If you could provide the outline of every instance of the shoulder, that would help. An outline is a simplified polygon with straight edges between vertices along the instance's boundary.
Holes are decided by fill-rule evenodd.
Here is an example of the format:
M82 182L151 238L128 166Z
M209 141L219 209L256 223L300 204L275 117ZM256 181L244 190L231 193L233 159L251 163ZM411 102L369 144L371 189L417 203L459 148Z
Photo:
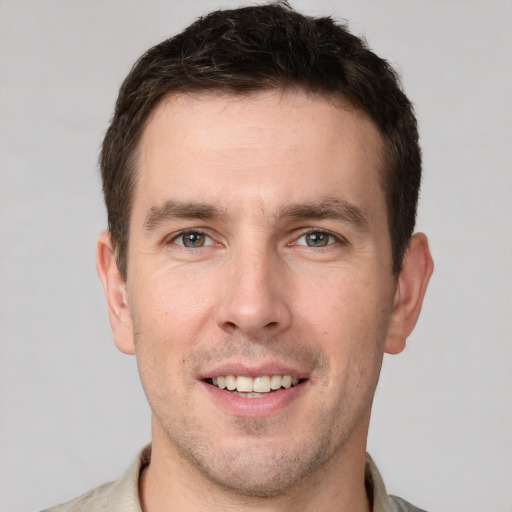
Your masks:
M390 495L388 498L389 506L389 512L427 512L422 509L418 508L406 501L399 497Z
M373 512L427 512L414 506L403 499L393 495L388 495L384 482L377 467L368 453L366 456L365 479L365 483L367 491L373 503Z
M102 485L70 501L42 511L45 512L141 512L138 489L139 476L143 468L149 463L151 456L151 445L148 445L139 453L120 480Z
M70 501L42 511L43 512L80 512L108 510L111 494L111 492L114 482L104 484Z

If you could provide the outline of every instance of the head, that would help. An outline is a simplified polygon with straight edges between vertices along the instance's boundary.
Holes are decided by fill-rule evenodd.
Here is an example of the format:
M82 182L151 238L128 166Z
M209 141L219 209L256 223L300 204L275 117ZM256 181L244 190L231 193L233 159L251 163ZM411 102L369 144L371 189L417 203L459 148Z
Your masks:
M327 17L313 18L301 15L284 3L213 12L199 19L179 34L153 47L138 60L121 87L113 118L104 140L100 160L109 227L120 272L126 279L130 215L137 175L137 152L142 133L155 108L168 96L185 93L216 92L244 96L264 91L281 91L298 90L325 98L334 104L347 105L366 114L378 129L384 141L382 152L383 165L380 181L385 196L392 253L392 272L398 276L407 245L414 228L421 175L421 158L416 121L411 103L402 91L397 75L389 64L371 51L362 39L351 34L346 27Z
M412 235L419 181L420 160L414 116L392 70L359 40L331 20L305 18L282 4L211 13L175 37L151 49L139 60L124 83L102 151L102 167L110 233L99 237L97 267L105 288L116 345L124 352L136 355L141 378L153 415L153 469L163 457L167 471L218 488L261 498L286 494L308 480L319 489L333 478L350 480L362 472L371 405L384 352L399 353L416 322L432 265L425 236Z

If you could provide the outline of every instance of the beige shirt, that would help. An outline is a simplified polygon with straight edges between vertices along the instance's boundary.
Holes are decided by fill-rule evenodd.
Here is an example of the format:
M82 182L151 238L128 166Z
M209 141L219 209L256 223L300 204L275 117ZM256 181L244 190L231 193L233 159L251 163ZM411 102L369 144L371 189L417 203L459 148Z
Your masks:
M139 497L139 477L143 468L149 464L151 456L151 445L148 445L141 451L120 480L103 485L71 501L46 510L41 512L142 512ZM383 481L377 468L369 455L367 455L365 472L366 480L366 487L373 503L373 512L426 512L413 506L400 498L393 496L388 496Z

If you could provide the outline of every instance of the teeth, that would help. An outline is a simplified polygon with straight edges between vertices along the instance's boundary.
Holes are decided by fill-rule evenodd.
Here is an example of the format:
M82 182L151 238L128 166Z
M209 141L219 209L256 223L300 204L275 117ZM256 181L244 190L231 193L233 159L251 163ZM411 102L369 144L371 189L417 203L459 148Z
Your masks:
M286 389L299 384L299 379L288 375L274 375L270 376L266 375L253 378L245 376L240 376L229 375L225 376L220 376L212 378L212 384L221 389L227 389L231 391L235 391L244 393L248 393L250 398L255 393L260 393L264 394L268 393L272 390L277 390L283 387Z
M231 391L235 390L237 378L232 375L228 375L227 377L226 375L225 381L227 389Z
M236 387L237 391L242 392L253 392L253 380L249 377L239 376L236 380Z
M268 376L261 376L263 377L258 377L253 380L252 387L253 387L252 391L256 392L265 393L269 393L271 388L270 383L270 377Z
M290 388L292 384L292 377L288 375L286 376L284 376L282 380L282 386L285 388Z
M275 375L271 377L271 389L274 390L280 389L282 385L282 377L278 375Z

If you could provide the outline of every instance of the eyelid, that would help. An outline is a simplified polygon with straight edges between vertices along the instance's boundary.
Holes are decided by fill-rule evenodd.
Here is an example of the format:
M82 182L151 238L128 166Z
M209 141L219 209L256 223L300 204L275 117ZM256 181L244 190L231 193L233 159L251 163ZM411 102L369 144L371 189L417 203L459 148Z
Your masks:
M313 246L308 246L306 243L302 244L297 243L299 240L309 234L319 233L327 235L334 238L336 242L329 243L325 246L320 246L315 248L318 249L325 248L335 244L336 243L340 243L345 245L349 243L344 237L339 234L334 233L328 230L320 228L305 228L305 229L300 231L300 232L289 245L297 245L314 248Z
M216 243L212 236L204 229L200 228L188 228L172 234L168 236L164 239L164 244L168 245L169 244L173 244L182 247L186 248L188 250L195 248L186 247L183 243L176 243L176 240L185 235L192 233L196 233L204 235L209 241L209 243L206 243L204 246L196 248L199 249L206 246L216 245Z
M305 228L300 230L298 234L294 236L293 240L288 244L289 246L298 245L309 247L306 243L302 244L296 242L308 234L317 233L325 234L335 239L335 242L329 243L326 247L333 245L337 242L345 245L349 243L342 235L334 233L328 230L320 228ZM202 234L210 241L204 245L207 246L216 245L219 243L213 237L208 230L201 228L186 228L165 237L163 244L173 244L182 247L186 247L181 243L176 243L176 240L185 235L191 233L198 233Z

